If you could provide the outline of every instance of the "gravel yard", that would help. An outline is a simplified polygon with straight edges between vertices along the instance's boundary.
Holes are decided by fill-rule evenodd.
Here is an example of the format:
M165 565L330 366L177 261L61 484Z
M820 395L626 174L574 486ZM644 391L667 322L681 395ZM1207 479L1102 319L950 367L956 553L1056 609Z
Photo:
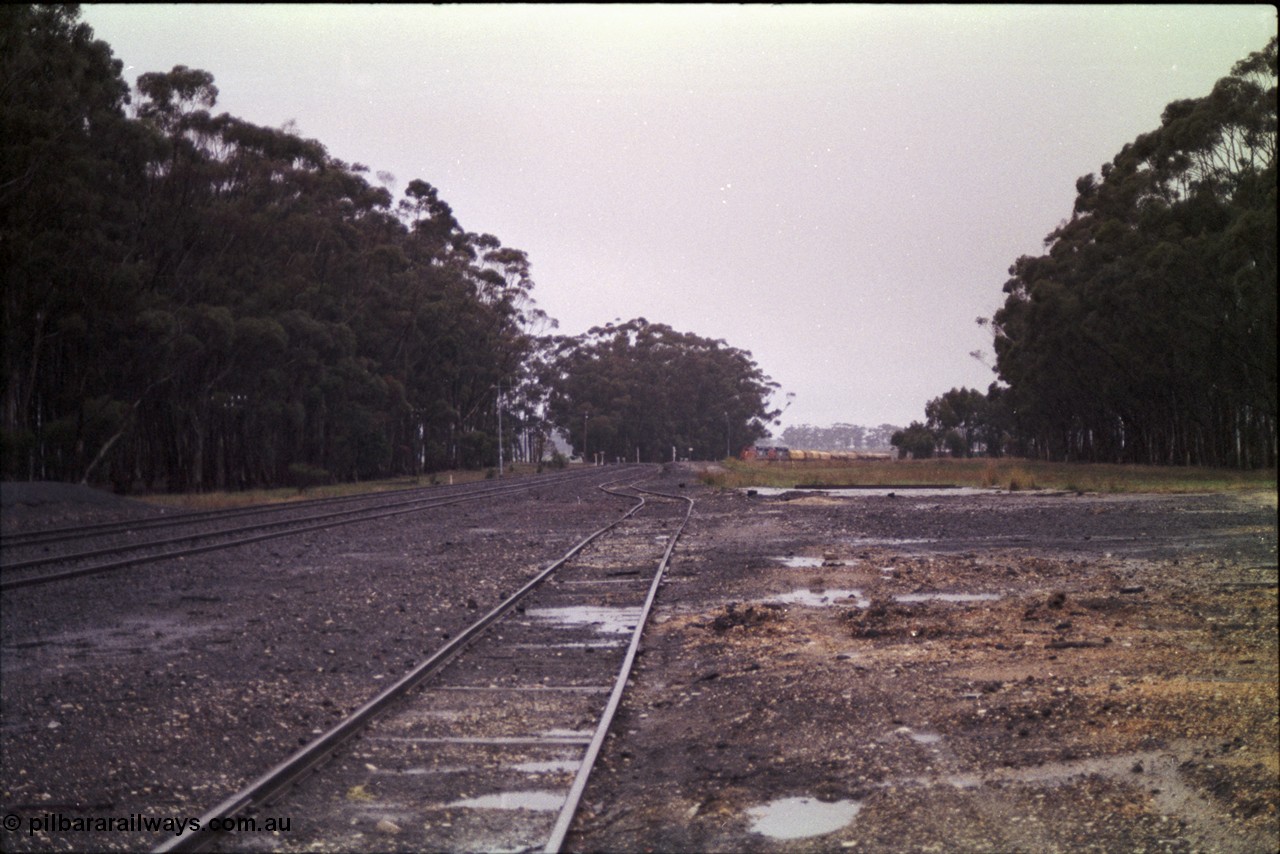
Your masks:
M21 832L4 831L3 850L136 850L161 841L154 833L27 833L27 819L59 814L89 818L197 816L369 698L505 596L628 502L604 496L588 484L554 486L494 503L471 503L112 573L6 592L0 605L0 730L4 812L22 817ZM132 501L105 506L101 497L67 493L26 508L25 527L47 527L44 518L99 520L154 512Z
M795 492L774 498L703 494L647 640L643 667L591 786L570 847L581 850L934 851L1273 851L1278 843L1277 645L1275 495L1110 496L1021 493L917 498L902 492L841 499Z
M675 469L662 476L659 488L686 491L699 501L663 587L635 677L591 783L568 847L582 850L937 851L1273 851L1278 842L1276 495L1119 496L1029 493L964 495L758 496L700 488L692 471ZM137 849L162 840L156 833L27 833L27 819L43 816L195 816L371 695L624 505L583 486L562 486L493 505L472 504L5 594L0 609L3 808L24 822L2 836L4 850ZM154 510L138 504L80 505L71 498L15 506L5 485L5 530ZM262 850L288 841L264 837L253 844Z

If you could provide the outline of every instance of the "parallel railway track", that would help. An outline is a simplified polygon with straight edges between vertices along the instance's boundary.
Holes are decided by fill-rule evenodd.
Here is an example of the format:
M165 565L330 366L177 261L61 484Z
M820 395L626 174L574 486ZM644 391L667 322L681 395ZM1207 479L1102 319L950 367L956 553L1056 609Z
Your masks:
M544 485L594 476L590 470L452 487L435 487L224 511L180 514L176 516L10 535L0 541L0 591L49 583L340 526L528 491ZM159 537L147 537L145 533L162 528L177 528ZM231 519L242 520L230 526L222 524Z

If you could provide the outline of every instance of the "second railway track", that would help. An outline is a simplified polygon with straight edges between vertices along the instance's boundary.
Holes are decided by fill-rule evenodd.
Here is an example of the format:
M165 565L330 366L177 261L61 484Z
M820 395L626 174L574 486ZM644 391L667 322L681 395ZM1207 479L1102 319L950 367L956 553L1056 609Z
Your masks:
M287 850L559 850L625 687L646 618L693 502L681 496L638 490L618 484L607 489L616 499L635 494L634 504L621 519L594 532L428 660L274 768L205 813L201 827L286 813L300 818L279 841ZM211 845L242 846L246 839L204 832L173 839L157 850L199 850Z
M542 484L592 477L589 470L454 487L413 489L367 495L203 513L190 513L168 518L153 518L5 537L0 543L4 555L0 562L0 591L49 583L329 528L474 501L480 501L531 490ZM177 528L159 536L148 537L146 532L160 528ZM227 520L240 519L228 527Z

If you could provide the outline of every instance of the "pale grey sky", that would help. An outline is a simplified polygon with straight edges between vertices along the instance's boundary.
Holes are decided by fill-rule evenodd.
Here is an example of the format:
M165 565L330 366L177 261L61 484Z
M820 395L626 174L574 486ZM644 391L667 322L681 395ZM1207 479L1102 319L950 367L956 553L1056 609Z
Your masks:
M749 350L764 371L795 397L783 424L848 422L872 425L922 420L925 401L958 385L985 389L995 375L969 353L991 350L989 334L974 322L999 308L1008 268L1019 255L1043 252L1042 239L1072 211L1075 178L1098 169L1137 135L1155 128L1168 101L1205 95L1239 58L1262 48L1277 29L1274 6L499 5L85 5L82 16L125 64L127 79L180 64L211 71L221 94L217 110L275 128L290 120L337 158L394 174L396 191L417 177L435 185L468 231L486 232L530 254L538 304L570 335L613 320L640 316Z

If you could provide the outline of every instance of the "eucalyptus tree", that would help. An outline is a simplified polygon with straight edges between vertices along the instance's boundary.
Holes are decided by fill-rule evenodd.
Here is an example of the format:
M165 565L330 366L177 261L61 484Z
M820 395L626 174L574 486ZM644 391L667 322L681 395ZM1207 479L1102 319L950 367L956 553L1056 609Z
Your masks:
M1050 458L1273 467L1276 459L1276 39L1265 48L1241 61L1205 97L1169 103L1159 128L1130 142L1096 175L1079 178L1073 216L1046 238L1046 255L1018 258L1004 287L1006 301L992 319L998 371L1009 387L1005 398L1027 451Z
M137 198L154 140L127 120L125 110L130 94L108 45L94 38L75 6L5 6L0 9L0 273L3 277L3 375L0 379L0 443L6 477L81 478L105 444L115 444L130 419L136 402L133 389L121 388L114 373L133 374L132 367L112 358L122 319L135 307L141 263L136 251L138 235Z
M370 185L367 167L338 160L318 141L216 112L218 92L212 73L183 65L140 75L133 100L108 45L95 39L73 6L8 6L0 10L0 243L4 285L4 358L0 446L6 477L86 478L180 490L284 483L295 467L346 479L495 462L500 399L523 433L539 429L542 392L533 381L537 335L550 320L534 305L528 256L487 234L465 231L432 185L411 180L398 204L386 185Z
M928 427L944 437L955 436L951 443L959 453L954 455L972 457L987 419L987 397L980 391L963 387L953 389L926 404L925 411Z
M543 380L549 389L547 409L549 420L566 434L576 453L603 454L606 459L662 461L672 454L707 459L730 455L768 433L766 425L780 413L768 408L770 396L778 386L762 373L748 352L728 346L723 340L710 340L641 319L593 328L581 336L556 338Z

